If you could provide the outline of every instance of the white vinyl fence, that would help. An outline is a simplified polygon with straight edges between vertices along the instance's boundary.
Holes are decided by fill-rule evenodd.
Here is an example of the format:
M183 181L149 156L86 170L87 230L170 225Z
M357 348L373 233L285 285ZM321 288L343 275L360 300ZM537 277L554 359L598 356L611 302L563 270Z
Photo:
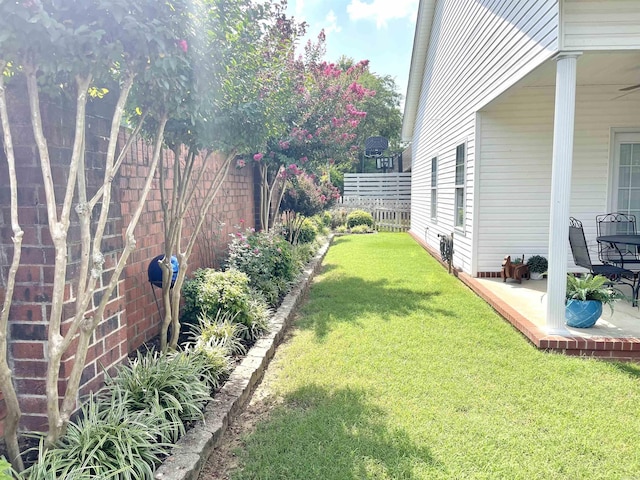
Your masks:
M344 176L344 197L369 197L379 199L399 200L410 201L411 197L411 173L378 173L358 174L346 173Z
M410 203L411 194L410 189L411 173L397 173L379 174L345 174L344 181L345 187L341 207L350 210L360 209L370 212L374 218L376 229L386 231L407 231L410 227Z

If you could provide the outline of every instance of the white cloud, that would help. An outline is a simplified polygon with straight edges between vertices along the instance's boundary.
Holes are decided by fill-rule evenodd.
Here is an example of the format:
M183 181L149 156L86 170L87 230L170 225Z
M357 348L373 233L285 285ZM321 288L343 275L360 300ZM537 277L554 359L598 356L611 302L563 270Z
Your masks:
M349 17L352 21L363 20L374 20L378 29L386 27L388 20L400 19L413 16L417 10L418 0L374 0L370 3L360 0L350 0L347 10Z
M342 29L337 22L337 17L334 11L330 10L327 14L324 21L324 29L327 34L333 32L339 33Z

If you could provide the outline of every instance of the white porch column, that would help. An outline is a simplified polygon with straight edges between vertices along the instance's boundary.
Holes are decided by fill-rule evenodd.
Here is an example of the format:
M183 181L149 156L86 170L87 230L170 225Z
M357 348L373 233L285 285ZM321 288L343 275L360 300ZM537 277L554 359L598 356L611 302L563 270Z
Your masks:
M579 52L561 53L556 58L557 62L552 167L551 202L549 230L549 266L548 270L546 332L552 334L568 333L565 326L565 302L568 253L568 244L571 180L573 149L576 83L576 65Z

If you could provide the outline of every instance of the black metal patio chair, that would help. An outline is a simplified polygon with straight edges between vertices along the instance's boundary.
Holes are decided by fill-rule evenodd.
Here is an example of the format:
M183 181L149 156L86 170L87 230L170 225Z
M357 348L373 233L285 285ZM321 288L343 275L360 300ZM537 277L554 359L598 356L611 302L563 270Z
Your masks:
M638 255L638 247L634 245L616 244L611 244L604 242L598 242L598 256L600 261L605 264L613 264L623 268L634 270L640 270L640 258ZM596 215L597 237L604 236L626 234L637 234L637 225L635 215L623 213L609 213L602 215Z
M582 222L570 216L569 237L569 241L575 265L588 269L591 274L605 276L612 285L627 285L631 287L632 291L633 306L637 305L637 296L638 292L637 287L638 274L628 269L610 264L592 264L583 228Z

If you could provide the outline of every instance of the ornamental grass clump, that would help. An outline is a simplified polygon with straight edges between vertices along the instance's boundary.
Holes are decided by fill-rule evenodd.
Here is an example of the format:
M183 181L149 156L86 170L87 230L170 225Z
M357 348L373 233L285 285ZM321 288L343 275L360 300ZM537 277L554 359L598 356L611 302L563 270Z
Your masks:
M234 317L228 313L219 310L215 317L201 313L198 320L198 324L193 327L192 332L192 337L196 350L204 349L206 350L218 347L222 348L227 355L242 355L246 353L246 348L242 341L248 328L244 325L234 321Z
M167 425L154 414L144 410L136 411L128 392L118 391L111 397L97 399L92 394L83 407L78 419L69 423L66 433L54 447L45 450L42 441L39 450L39 461L22 474L21 478L31 480L70 479L79 480L110 479L134 480L152 478L154 470L168 452L171 445L160 440L167 437Z
M331 210L331 222L330 227L334 230L338 228L346 225L348 212L345 208L335 208Z
M106 376L106 391L108 395L120 395L128 399L127 406L131 412L149 412L157 418L160 423L166 423L167 428L162 440L174 442L186 432L184 423L202 418L204 405L210 398L211 387L207 379L201 363L193 360L188 351L165 353L150 352L138 355L130 364L119 369L116 377Z
M224 381L228 376L232 369L232 365L229 354L225 347L219 345L202 343L188 346L186 351L189 355L193 363L197 366L200 373L209 386L212 392L220 388Z

